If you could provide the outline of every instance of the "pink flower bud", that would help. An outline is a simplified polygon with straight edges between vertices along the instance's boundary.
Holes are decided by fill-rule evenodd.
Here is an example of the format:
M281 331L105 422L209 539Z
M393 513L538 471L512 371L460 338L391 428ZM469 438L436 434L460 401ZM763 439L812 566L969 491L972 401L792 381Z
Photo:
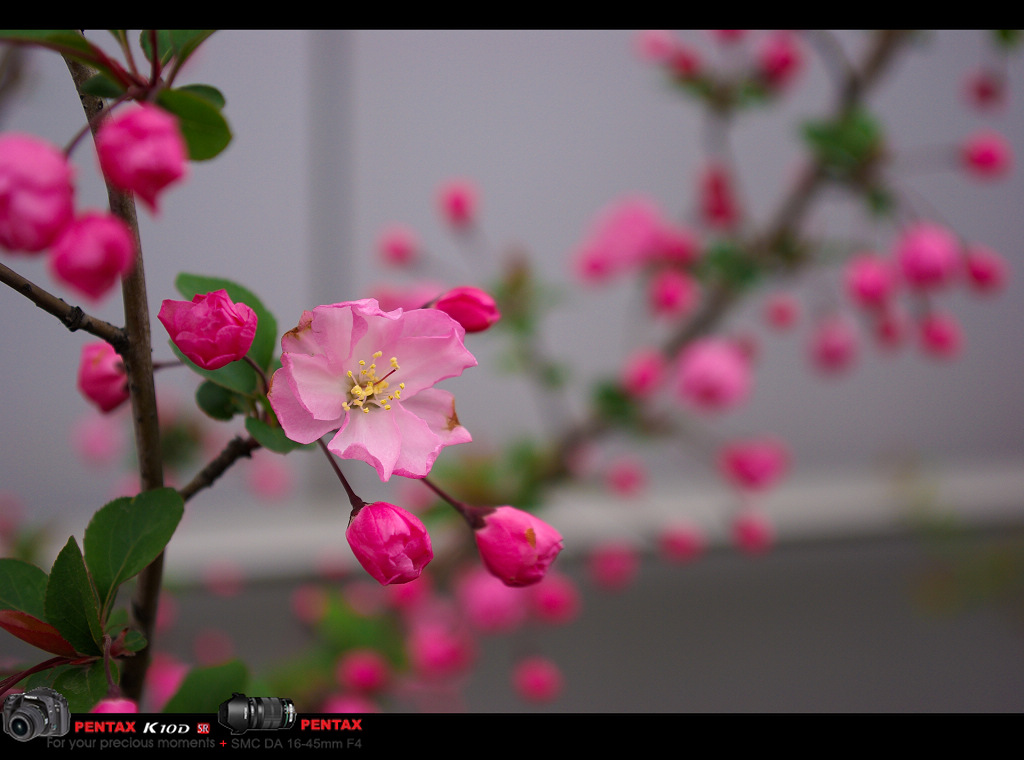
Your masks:
M693 342L680 356L677 384L677 392L680 398L698 411L720 412L732 409L744 401L750 393L751 379L749 361L731 341L715 338L707 338Z
M849 368L856 360L858 353L858 339L855 329L848 320L838 315L833 315L822 320L817 326L811 338L810 355L812 361L821 371L832 374L839 373Z
M769 297L765 304L764 311L764 317L768 325L778 330L786 330L792 327L800 317L800 303L791 295L783 293L778 293Z
M666 371L666 362L660 350L653 348L640 348L629 356L620 374L620 382L624 391L633 396L644 397L648 396L660 387L664 379Z
M417 673L426 678L437 679L450 678L463 672L476 660L477 652L474 640L462 629L441 621L425 621L414 624L408 635L407 646L410 662Z
M964 83L964 94L968 104L980 110L990 110L997 109L1006 103L1006 85L1004 76L998 71L987 70L983 69L970 74Z
M62 152L44 140L26 134L10 133L0 137L0 245L9 251L35 253L48 247L73 219L73 171Z
M965 252L966 271L969 283L974 290L981 293L991 293L1002 289L1008 277L1008 267L1004 258L992 249L981 245L970 245Z
M134 236L125 222L112 214L92 212L84 214L69 225L57 240L53 248L50 262L53 276L94 301L101 298L133 269L136 249Z
M476 566L457 579L455 591L459 604L467 619L474 628L485 633L510 632L520 627L526 620L528 614L527 597L522 589L509 586L480 566Z
M590 577L596 585L607 591L620 591L631 584L639 572L640 558L635 548L629 544L614 542L609 542L593 548L589 555L587 567Z
M748 554L753 555L761 554L767 551L774 541L774 531L771 524L764 515L754 509L747 509L735 517L732 526L732 538L739 549Z
M635 37L635 51L640 60L653 63L666 63L675 49L676 39L672 32L665 30L640 30Z
M701 61L699 53L695 49L681 43L677 43L667 61L668 67L675 76L683 80L690 80L695 78L701 73Z
M540 581L563 547L563 539L555 529L530 513L508 506L501 506L485 516L485 526L475 530L475 538L482 560L489 571L509 586L527 586Z
M108 698L99 701L90 711L92 713L100 713L104 714L111 713L139 713L137 702L130 699L124 698Z
M191 302L185 301L164 300L157 317L167 330L174 345L189 359L203 369L214 370L243 358L251 347L257 328L257 317L254 311L243 303L233 303L226 291L222 289L206 294L196 294Z
M486 292L478 288L465 286L454 288L442 295L435 304L435 308L445 312L459 323L469 334L486 330L497 322L501 315L493 298Z
M961 147L961 156L964 168L974 176L981 179L992 179L1005 175L1009 170L1012 163L1012 150L1008 141L1001 135L993 131L985 130L976 133L967 139Z
M708 166L701 175L699 188L700 216L710 228L722 230L732 230L740 220L741 212L733 187L731 176L727 168L723 165L715 163Z
M856 256L848 262L845 272L846 289L851 299L859 306L869 309L875 309L884 306L889 300L896 288L897 281L894 269L889 262L871 253L865 253Z
M186 174L187 149L175 117L157 106L144 103L135 108L126 109L104 120L96 135L95 142L101 170L109 182L122 191L136 193L156 214L158 196L170 185L184 178Z
M385 264L398 267L403 267L412 264L418 256L419 246L415 233L407 227L396 225L388 228L382 233L378 243L378 248L381 258Z
M960 246L955 236L945 228L930 223L918 223L907 228L898 239L895 246L895 256L904 279L910 287L922 290L938 288L948 284L959 267Z
M664 269L653 276L649 285L648 296L650 306L653 314L675 319L685 318L696 308L700 295L699 287L694 277L675 269Z
M674 563L682 563L692 561L701 555L706 547L706 541L702 532L694 526L687 523L681 523L664 528L658 538L658 548L661 555L665 560Z
M673 264L681 266L688 266L696 262L700 255L700 241L694 232L686 228L668 222L662 221L654 231L649 249L645 252L647 260L652 262Z
M378 652L372 649L353 649L344 653L339 660L335 669L335 675L338 682L341 686L351 691L362 693L379 691L385 687L390 679L391 667L387 660Z
M78 386L83 395L103 412L110 412L129 398L127 379L123 361L111 345L105 342L86 343L82 348L78 379Z
M366 571L381 584L406 583L419 577L423 569L434 557L429 536L423 524L416 516L401 508L385 502L376 502L362 507L351 519L346 535L355 557Z
M774 485L785 473L788 468L789 456L787 448L782 441L774 438L759 438L732 442L723 448L719 456L719 469L728 480L740 488L746 490L764 490Z
M937 312L930 312L922 321L920 325L920 334L921 344L924 351L935 358L944 359L949 359L957 357L962 350L963 340L962 331L957 321L950 315Z
M577 618L582 608L582 599L576 583L566 575L551 570L541 582L531 587L531 593L529 598L531 610L536 617L545 622L553 624L566 624Z
M628 498L639 496L646 488L648 479L647 471L641 461L630 458L618 458L606 469L606 482L609 489L616 495Z
M763 42L758 52L758 64L761 75L769 86L773 88L781 88L788 84L801 68L803 63L803 58L801 50L794 35L786 31L780 31L771 34Z
M438 198L441 213L444 219L453 227L457 229L465 228L474 223L477 214L478 196L477 190L474 184L468 180L458 179L446 183L439 189Z
M546 658L538 656L532 656L522 660L515 666L512 676L513 684L518 694L525 700L532 702L550 702L557 698L564 688L564 681L561 671L553 662Z

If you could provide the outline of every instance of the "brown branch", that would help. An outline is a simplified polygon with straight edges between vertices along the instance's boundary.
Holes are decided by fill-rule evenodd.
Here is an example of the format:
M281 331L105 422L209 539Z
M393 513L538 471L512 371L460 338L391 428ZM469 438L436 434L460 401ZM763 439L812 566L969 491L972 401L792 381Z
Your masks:
M242 457L250 457L253 450L260 448L260 444L250 437L243 439L239 435L230 441L216 458L212 460L185 486L177 491L186 502L203 489L209 487L237 460Z
M123 329L87 314L80 307L71 305L28 280L4 265L0 263L0 281L23 295L42 309L57 318L70 331L82 330L108 342L120 353L126 350L128 342L127 335Z

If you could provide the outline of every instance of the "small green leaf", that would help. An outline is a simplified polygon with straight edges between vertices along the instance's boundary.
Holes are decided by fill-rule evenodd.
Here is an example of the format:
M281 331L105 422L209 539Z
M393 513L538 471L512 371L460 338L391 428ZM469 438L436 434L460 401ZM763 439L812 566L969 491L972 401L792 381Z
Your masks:
M188 148L190 160L199 161L211 159L223 151L231 141L232 135L230 128L217 106L212 103L204 96L180 88L161 91L157 97L158 104L178 117L180 130Z
M0 559L0 608L25 612L45 622L45 599L48 576L43 570L29 563L16 559Z
M215 106L218 110L222 110L226 106L226 101L222 93L216 88L212 86L204 84L190 84L176 89L191 93L203 98Z
M71 537L54 562L48 581L45 604L46 618L75 649L82 654L97 655L102 653L102 640L103 632L99 614L98 600L81 551L75 539Z
M190 300L197 294L205 294L216 290L225 289L234 303L245 303L257 314L257 331L248 354L264 371L270 367L275 352L277 335L277 320L251 290L229 279L186 273L179 274L175 280L175 286L185 299ZM253 376L254 384L241 392L248 392L255 388L255 376Z
M172 54L171 39L171 33L169 30L144 30L140 31L140 45L147 59L152 62L154 58L152 47L152 36L154 31L156 35L157 53L161 65L165 64L170 58Z
M163 713L217 713L221 703L230 698L236 692L246 692L249 677L245 665L239 661L234 660L221 665L203 668L194 668L187 673L178 690L163 707Z
M108 613L120 584L135 576L159 555L172 536L184 512L184 501L174 488L162 488L141 493L134 497L122 497L107 504L94 515L86 530L84 539L85 559L96 585L102 609Z
M250 417L245 420L245 426L250 435L265 448L276 453L286 454L296 449L310 449L316 444L301 444L289 439L280 427L272 427L262 420Z
M211 381L204 381L196 391L196 402L200 409L210 417L217 420L226 421L231 419L237 414L245 411L245 398Z
M761 276L761 271L757 264L748 256L745 250L727 241L719 241L710 246L695 268L696 274L703 279L723 281L736 288L746 288L755 284Z
M124 92L124 88L104 73L97 73L84 82L81 89L84 93L103 98L117 98Z
M611 423L625 427L633 426L639 419L639 411L636 403L630 395L615 382L605 381L597 384L593 393L593 405L598 414L604 419Z
M85 665L62 665L30 676L24 683L25 690L44 686L55 689L66 698L70 713L87 713L102 699L106 697L109 691L104 662L100 659ZM112 674L115 683L119 682L119 673L116 661L111 661Z
M47 48L106 73L116 80L118 73L124 74L123 68L106 56L101 49L93 45L77 30L0 30L0 41L5 41L23 44L32 44Z
M207 370L198 366L182 353L170 339L168 343L171 349L180 360L193 371L210 381L229 390L245 396L255 398L258 385L258 380L255 370L244 361L236 361L216 370Z

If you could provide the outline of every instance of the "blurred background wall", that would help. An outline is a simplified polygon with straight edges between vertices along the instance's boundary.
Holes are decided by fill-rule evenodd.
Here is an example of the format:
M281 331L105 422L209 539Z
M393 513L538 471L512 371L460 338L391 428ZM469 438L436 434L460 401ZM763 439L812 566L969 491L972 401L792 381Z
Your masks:
M182 270L232 277L255 289L286 330L313 304L362 297L378 283L404 281L376 263L375 244L382 227L397 222L414 228L447 283L487 285L512 246L527 251L535 268L558 288L560 302L547 321L549 349L570 362L578 388L625 357L642 310L641 293L630 284L582 289L572 281L568 258L597 211L620 196L642 192L685 221L694 205L704 126L699 113L634 53L633 31L276 31L218 31L192 63L183 80L212 83L224 93L235 140L218 160L193 166L190 181L168 194L159 219L140 212L152 316ZM763 349L750 404L710 426L718 436L773 432L791 443L795 463L787 486L770 501L784 537L844 539L865 534L865 513L875 534L893 529L904 515L878 511L879 487L914 462L935 505L1012 524L1024 511L1024 391L1022 173L987 185L939 168L898 174L896 184L961 235L1000 250L1014 269L1007 289L997 299L979 299L961 288L939 298L962 322L966 348L958 362L938 363L911 349L890 357L865 349L856 370L838 379L819 378L806 360L809 320L795 334L774 335L760 327L760 294L730 317L727 328L756 333ZM14 292L0 293L2 376L0 488L21 498L31 519L50 521L57 536L82 535L87 519L111 494L111 473L79 459L69 439L77 420L90 410L75 390L78 352L88 337L69 333ZM1003 111L983 118L963 105L963 77L986 59L983 33L951 30L926 35L869 98L895 152L953 145L982 125L1000 130L1019 151L1024 145L1024 98L1020 54L1010 58L1010 97ZM832 101L828 73L807 46L806 67L779 104L740 118L732 136L746 207L765 219L800 164L799 124L826 113ZM295 457L297 491L285 509L254 511L242 467L190 504L183 536L216 537L220 553L257 569L296 568L310 553L275 564L243 548L234 531L313 525L318 503L341 500L319 459ZM654 489L632 524L613 511L595 522L568 497L564 535L591 539L603 530L634 532L645 517L681 510L713 519L731 499L704 462L683 447L645 447L640 453L651 466ZM483 447L544 427L520 380L493 371L498 348L483 338L470 344L482 366L446 384L458 397L460 418ZM25 88L3 116L2 129L32 132L64 145L83 122L65 65L56 55L34 50L29 54ZM479 186L485 245L467 253L453 241L436 213L435 190L451 177L467 177ZM817 271L782 284L809 306L841 297L838 269ZM811 220L815 232L845 238L862 234L861 218L837 198ZM687 579L659 571L649 599L630 602L632 619L661 612ZM195 383L185 370L169 369L157 377L162 404L187 409ZM754 571L731 556L718 576L706 566L693 593L753 581ZM80 207L106 202L88 145L74 155L81 178ZM72 301L47 275L43 261L8 258L6 264ZM370 469L355 463L348 469L366 499L387 496ZM750 598L796 600L786 572ZM852 611L890 582L846 589ZM867 43L866 33L849 31L837 35L854 60ZM588 618L584 641L607 642L603 619ZM116 296L93 311L115 323L123 322ZM713 60L714 42L694 30L683 35ZM171 359L161 327L154 321L155 359ZM708 709L768 709L709 698ZM797 624L784 604L774 607L783 630ZM838 560L878 567L870 552ZM629 709L627 701L578 709ZM976 648L983 639L965 632L960 640ZM192 557L186 542L169 557ZM1005 693L977 709L998 709ZM923 677L919 695L939 688ZM309 540L330 541L318 526ZM665 649L650 644L652 663ZM1011 689L1021 707L1019 677ZM792 709L814 709L798 699Z

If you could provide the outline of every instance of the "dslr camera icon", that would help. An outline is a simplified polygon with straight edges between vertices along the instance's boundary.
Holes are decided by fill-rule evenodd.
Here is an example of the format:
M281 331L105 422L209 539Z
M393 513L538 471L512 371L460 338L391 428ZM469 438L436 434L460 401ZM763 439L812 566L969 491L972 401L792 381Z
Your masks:
M3 730L14 739L20 741L27 741L36 737L56 737L66 735L70 729L70 712L65 697L54 689L47 687L38 687L21 694L11 694L5 698L3 708Z

